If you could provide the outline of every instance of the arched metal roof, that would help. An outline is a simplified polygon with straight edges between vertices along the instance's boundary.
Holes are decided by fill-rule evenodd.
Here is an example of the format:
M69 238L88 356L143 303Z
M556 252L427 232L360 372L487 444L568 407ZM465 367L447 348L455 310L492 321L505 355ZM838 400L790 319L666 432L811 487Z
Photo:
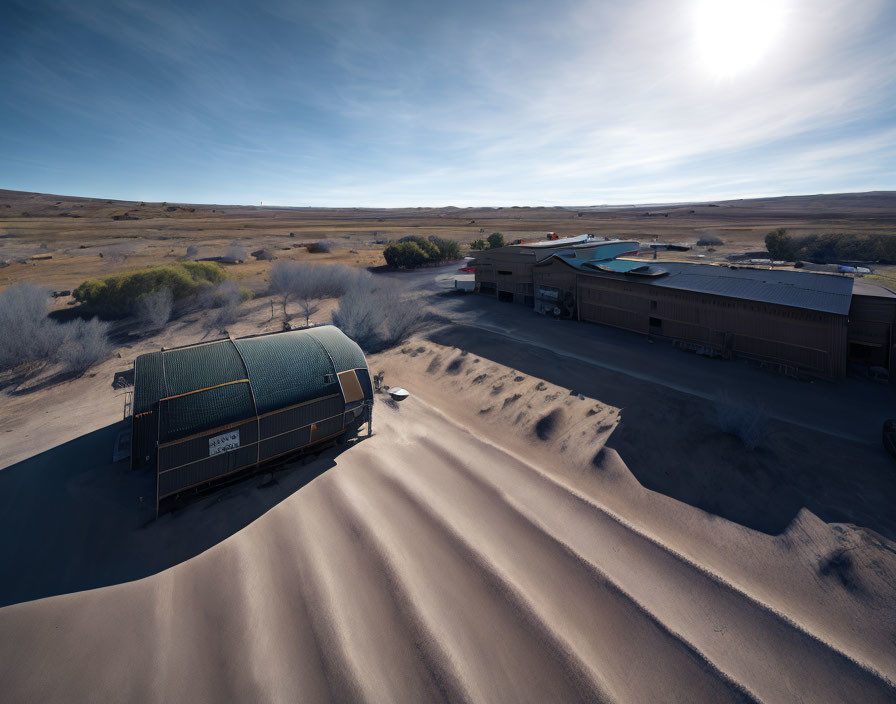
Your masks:
M164 401L165 412L159 417L159 442L165 442L340 392L338 373L355 369L366 399L373 396L365 358L359 346L333 325L304 330L269 334L233 340L221 340L140 355L135 362L134 417L155 410L160 401Z

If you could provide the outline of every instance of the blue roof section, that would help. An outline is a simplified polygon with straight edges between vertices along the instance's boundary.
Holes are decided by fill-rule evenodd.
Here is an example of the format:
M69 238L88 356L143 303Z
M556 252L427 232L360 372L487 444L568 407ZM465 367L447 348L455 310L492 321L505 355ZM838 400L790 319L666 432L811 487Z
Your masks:
M611 261L586 262L563 256L555 258L589 275L623 279L648 285L696 292L843 315L848 315L853 289L853 278L842 275L805 272L790 270L730 267L688 262L658 261L654 270L662 269L669 273L664 276L637 276L636 268L653 265L654 261L616 259Z
M626 273L636 269L649 266L645 262L617 259L607 259L609 260L591 261L585 262L583 268L590 268L619 273Z

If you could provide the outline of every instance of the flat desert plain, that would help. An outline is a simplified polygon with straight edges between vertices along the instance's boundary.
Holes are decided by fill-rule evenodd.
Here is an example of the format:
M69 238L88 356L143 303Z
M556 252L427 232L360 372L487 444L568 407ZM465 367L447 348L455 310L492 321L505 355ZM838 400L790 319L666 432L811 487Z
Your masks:
M705 360L603 328L540 318L530 311L477 298L454 299L436 291L433 275L396 273L438 317L431 328L392 350L369 356L369 367L412 393L401 405L377 395L372 436L239 481L152 520L152 480L109 460L123 405L111 378L143 351L202 339L201 320L185 316L157 337L130 342L88 375L44 388L3 390L0 424L0 684L5 702L95 701L888 702L896 697L896 470L871 423L893 400L889 388L853 379L838 385L794 381L732 363ZM195 236L202 247L330 239L344 227L352 244L325 256L376 260L382 245L361 241L413 231L471 239L470 229L509 233L511 218L463 225L456 214L438 231L434 213L304 215L281 228L261 210L251 236L241 237L219 223L208 245L191 232L173 246L176 257ZM729 379L732 394L765 391L769 399L766 440L754 451L718 430L708 392ZM42 231L35 237L17 231L30 216L14 218L14 248L26 240L68 252L70 267L46 272L62 288L103 267L76 249L117 235ZM267 301L260 297L231 333L237 336L270 328ZM731 216L728 229L794 225L785 215ZM115 266L153 260L170 241L156 234ZM576 234L555 216L521 220L516 232L550 230ZM6 286L55 260L10 265L1 271ZM664 385L648 372L662 367L677 370L677 383ZM674 237L685 240L704 221L692 218ZM605 225L620 230L640 216L631 213ZM883 215L864 218L867 229L889 227ZM587 210L561 214L577 227ZM154 226L168 227L163 207ZM468 222L489 214L463 213Z

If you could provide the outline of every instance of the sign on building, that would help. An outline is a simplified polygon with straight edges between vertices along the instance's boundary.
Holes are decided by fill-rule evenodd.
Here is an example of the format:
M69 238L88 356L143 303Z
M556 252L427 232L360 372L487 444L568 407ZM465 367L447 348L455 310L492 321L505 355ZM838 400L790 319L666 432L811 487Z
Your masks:
M209 456L213 456L223 452L235 449L240 447L240 441L239 428L226 433L209 438Z

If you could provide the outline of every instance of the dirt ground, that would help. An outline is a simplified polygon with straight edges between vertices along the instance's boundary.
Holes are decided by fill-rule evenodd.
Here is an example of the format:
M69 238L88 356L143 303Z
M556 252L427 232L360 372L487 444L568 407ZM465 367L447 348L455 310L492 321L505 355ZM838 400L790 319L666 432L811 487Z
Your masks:
M0 388L0 681L5 701L322 701L883 702L896 700L896 471L877 441L877 414L891 404L892 389L853 380L826 386L787 380L730 362L706 360L597 326L527 318L530 311L472 296L452 298L437 288L455 267L393 275L439 316L433 326L391 351L369 356L370 369L412 393L401 405L378 396L372 436L234 483L154 519L154 478L111 461L114 438L122 429L123 394L110 383L141 352L217 337L198 312L181 317L157 337L116 337L116 355L81 378L59 380L50 369L23 385ZM246 223L245 242L336 241L341 230L351 243L320 256L290 246L283 256L344 258L380 257L375 239L416 231L472 240L471 229L510 232L552 230L565 234L664 221L669 239L725 222L722 215L652 216L541 209L524 212L395 212L284 212L281 229L270 212L238 207L221 215L181 206L14 199L1 193L7 209L2 255L43 238L54 259L0 268L0 287L27 278L64 288L83 276L185 251L188 240L214 251L229 244ZM886 229L891 218L873 197L856 203L848 217L821 202L757 204L764 214L730 216L759 234L784 221ZM720 430L712 394L722 378L739 399L760 393L774 400L760 446L752 448ZM228 331L235 336L280 329L264 296ZM124 260L79 254L119 242L122 227L154 228ZM248 282L261 280L266 263L235 266ZM153 209L147 220L110 220L140 207ZM85 229L49 235L51 217ZM191 217L217 229L182 232ZM49 215L51 205L85 218ZM314 318L327 323L332 301Z

